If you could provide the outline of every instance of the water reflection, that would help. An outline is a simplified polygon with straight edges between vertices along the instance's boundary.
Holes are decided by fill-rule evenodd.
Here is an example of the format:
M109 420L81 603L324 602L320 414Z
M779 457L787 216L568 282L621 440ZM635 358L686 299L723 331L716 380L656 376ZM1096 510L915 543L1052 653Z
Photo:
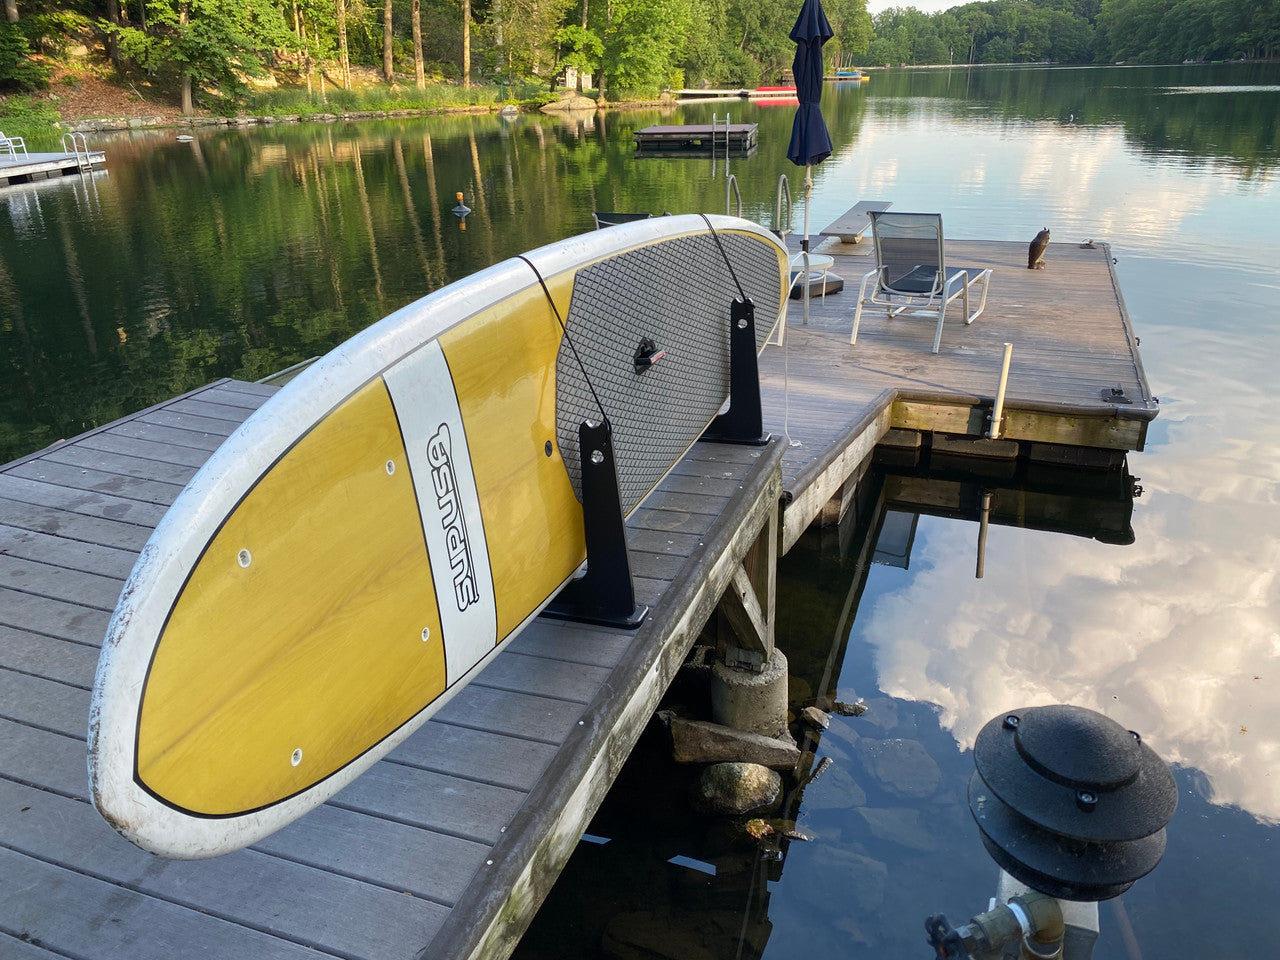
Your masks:
M1276 544L1247 535L1253 512L1244 506L1232 511L1241 527L1221 541L1239 543L1238 551L1219 550L1211 557L1185 545L1201 536L1174 515L1140 514L1137 549L1105 555L1090 543L1052 542L1012 530L993 531L987 550L1002 557L979 587L966 582L965 533L955 528L936 530L916 542L916 556L922 567L907 586L879 597L864 620L861 632L874 649L880 686L893 696L938 704L941 722L966 749L986 719L1013 703L1071 702L1103 712L1144 736L1165 759L1203 771L1210 801L1235 805L1264 820L1280 821L1280 786L1272 775L1280 748L1280 705L1266 693L1266 677L1273 675L1280 646L1275 580ZM1036 599L1026 601L1023 568L1035 570ZM928 615L920 617L926 596Z
M1198 651L1154 650L1143 638L1146 620L1122 599L1146 534L1139 514L1138 545L1132 547L1135 480L1125 472L1102 474L1016 466L973 470L941 458L907 463L889 455L867 476L854 507L838 527L810 530L785 559L780 574L779 645L789 652L792 708L862 698L868 709L861 717L832 716L830 729L803 742L810 770L824 757L835 763L783 808L810 841L752 841L740 824L698 818L688 811L691 774L669 763L665 736L652 728L612 791L515 955L520 960L548 957L692 957L925 956L921 921L931 911L962 918L985 908L997 871L983 850L965 804L972 736L985 720L1013 707L1067 701L1090 705L1140 731L1174 767L1182 796L1165 863L1121 898L1103 905L1098 960L1168 955L1244 955L1252 938L1246 919L1264 917L1278 884L1269 850L1273 832L1233 810L1209 818L1207 797L1218 787L1186 762L1205 768L1208 757L1187 755L1208 723L1195 681L1222 664ZM973 580L973 557L983 493L991 522L986 580ZM1239 932L1209 932L1201 921L1216 906L1241 919ZM1184 689L1183 703L1152 702L1148 675ZM1243 891L1215 868L1220 844L1230 849L1232 870L1247 878ZM1097 578L1115 581L1117 599L1094 609ZM701 692L689 678L672 690L675 704L695 702ZM1024 596L1047 580L1052 595L1039 604ZM1272 767L1259 765L1254 783L1262 783ZM1187 903L1183 914L1170 913L1171 902ZM1227 906L1224 887L1241 899ZM1045 565L1065 575L1042 577ZM1098 636L1077 642L1079 630Z
M1108 543L1130 542L1134 484L1128 473L1090 474L999 463L985 471L961 462L890 454L863 482L853 507L838 526L809 531L784 562L778 587L788 602L779 610L778 639L790 659L792 709L864 697L868 708L862 717L832 716L829 730L805 735L805 771L834 760L814 782L789 793L777 818L794 821L808 842L775 836L753 842L740 824L698 818L687 811L690 774L665 760L665 737L652 729L588 831L599 841L582 844L515 955L522 960L554 956L713 958L849 955L851 944L884 957L924 956L922 918L938 908L963 916L984 908L996 871L983 851L963 798L973 762L939 722L937 709L923 699L900 695L873 682L859 611L877 570L919 568L921 518L976 518L986 493L990 523ZM678 710L704 693L688 677L671 694ZM953 524L970 536L967 546L952 552L972 563L976 523Z
M328 349L396 307L505 257L591 227L591 210L706 211L724 208L723 184L704 157L637 161L631 133L651 123L709 122L713 113L760 124L757 155L729 160L752 218L771 223L778 175L796 172L783 156L792 112L738 102L555 118L532 115L220 129L180 144L166 131L106 136L94 142L110 153L109 174L0 193L0 249L9 276L7 315L22 310L26 345L13 319L0 326L9 362L0 367L0 462L224 375L254 379ZM1028 237L1051 219L1055 239L1132 238L1168 246L1176 255L1261 274L1272 268L1251 255L1253 239L1270 222L1258 196L1275 169L1280 111L1274 66L1079 70L929 70L879 72L869 84L831 86L823 103L836 152L816 170L811 223L825 224L861 195L891 198L899 207L943 210L953 236ZM1234 177L1173 178L1127 167L1134 144L1164 161L1228 165ZM1222 217L1236 227L1225 242L1205 249L1199 234ZM460 190L474 211L463 230L449 213ZM1221 87L1250 92L1224 97Z

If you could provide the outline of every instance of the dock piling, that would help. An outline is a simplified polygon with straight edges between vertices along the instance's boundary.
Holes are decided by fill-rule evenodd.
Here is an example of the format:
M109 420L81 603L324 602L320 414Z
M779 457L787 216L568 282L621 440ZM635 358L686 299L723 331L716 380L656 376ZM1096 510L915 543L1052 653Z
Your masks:
M1000 433L1004 402L1011 359L1012 346L1011 342L1004 342L1002 365L995 401L992 412L990 425L987 436L992 439L997 439Z

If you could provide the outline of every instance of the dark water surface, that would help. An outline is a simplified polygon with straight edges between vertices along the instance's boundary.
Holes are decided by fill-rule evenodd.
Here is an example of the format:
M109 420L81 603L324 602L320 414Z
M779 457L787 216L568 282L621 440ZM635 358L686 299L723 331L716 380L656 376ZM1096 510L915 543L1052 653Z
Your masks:
M932 479L889 472L858 526L807 537L784 562L780 584L779 643L791 658L796 703L831 694L869 704L862 718L836 717L817 749L836 763L807 790L796 813L812 843L787 843L782 861L764 865L736 828L692 817L659 743L637 753L597 820L569 866L517 953L517 957L926 957L922 919L940 910L957 922L984 908L996 878L963 802L974 736L987 719L1019 706L1066 701L1100 710L1135 731L1174 766L1181 797L1164 863L1120 899L1103 905L1098 958L1271 956L1270 923L1280 904L1280 431L1272 395L1280 348L1280 65L1189 68L927 70L875 73L868 84L830 86L823 102L836 152L815 171L811 221L815 231L859 198L893 200L897 209L942 211L949 237L1028 240L1047 224L1056 242L1109 241L1160 412L1144 452L1129 459L1141 497L1054 476L991 477L979 485L936 464ZM654 122L706 122L719 103L671 112L608 113L586 125L527 116L509 122L490 117L216 131L183 145L169 131L104 139L108 176L0 191L0 463L224 375L254 379L326 350L391 310L494 261L590 227L592 210L723 210L724 186L706 159L636 159L630 131ZM760 152L732 163L751 217L771 223L779 173L801 197L801 179L783 157L792 111L729 102L732 119L760 122ZM984 579L974 579L975 502L985 488L999 509L987 541ZM962 508L916 517L898 501L927 480ZM876 761L887 741L911 761L891 770ZM464 230L449 212L460 190L473 210Z

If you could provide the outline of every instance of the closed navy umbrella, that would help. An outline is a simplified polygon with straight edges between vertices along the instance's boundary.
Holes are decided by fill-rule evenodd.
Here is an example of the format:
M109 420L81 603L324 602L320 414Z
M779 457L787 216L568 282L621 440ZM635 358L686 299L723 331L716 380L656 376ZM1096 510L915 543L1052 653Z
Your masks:
M796 53L793 62L793 75L799 101L787 156L796 165L807 166L824 161L832 152L832 145L820 108L824 74L823 44L834 35L819 0L805 0L789 37L796 43Z
M805 168L805 212L804 237L802 242L805 322L809 320L809 213L812 190L811 166L826 159L832 151L830 137L820 109L824 78L823 44L834 35L819 0L804 0L790 37L796 44L796 53L793 62L793 75L799 101L787 155L792 162Z

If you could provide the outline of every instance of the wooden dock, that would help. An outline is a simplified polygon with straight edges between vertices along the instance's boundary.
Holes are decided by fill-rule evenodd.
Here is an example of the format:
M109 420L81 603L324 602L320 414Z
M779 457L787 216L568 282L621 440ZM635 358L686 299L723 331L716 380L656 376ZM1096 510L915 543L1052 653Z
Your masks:
M749 152L757 148L757 123L730 123L723 124L653 125L634 132L634 137L638 150L649 152L666 152L711 151L713 145L723 148L727 140L728 148L732 151Z
M1037 456L1056 462L1102 449L1102 465L1141 445L1154 412L1108 251L1053 244L1044 272L1025 269L1025 243L949 243L948 259L994 270L988 311L972 326L947 324L939 354L930 354L933 326L925 321L864 316L857 345L848 345L853 300L869 258L827 247L848 282L844 292L813 301L808 326L794 301L783 347L767 347L762 359L763 400L775 441L766 448L697 444L627 523L639 596L654 612L637 633L538 620L429 723L331 801L251 849L207 862L164 861L138 850L111 831L86 801L85 742L89 699L100 642L125 576L166 506L214 449L277 388L224 380L0 468L0 958L19 960L161 960L299 958L500 958L508 955L559 872L702 625L718 604L745 595L738 614L771 624L774 559L811 521L849 499L860 469L876 442L927 443L994 458ZM981 441L1005 341L1015 343L1002 441Z
M1046 270L1027 270L1025 242L947 241L947 264L993 270L986 310L971 326L947 319L938 355L930 354L935 322L909 316L888 320L882 311L864 311L857 344L848 344L860 280L875 265L871 244L827 244L815 249L834 258L830 272L846 279L842 293L812 298L806 327L801 304L791 301L783 349L767 348L761 360L762 397L770 429L802 444L784 452L783 483L787 498L780 549L785 552L831 500L848 501L850 481L877 443L948 442L974 456L996 458L1025 457L1050 463L1101 468L1119 467L1128 451L1141 450L1159 402L1150 394L1108 245L1050 244ZM995 396L1005 341L1014 344L1000 440L984 440Z
M105 166L105 153L101 151L90 151L86 153L34 153L17 157L0 156L0 186L25 183L64 176L72 173L89 172L96 167Z

